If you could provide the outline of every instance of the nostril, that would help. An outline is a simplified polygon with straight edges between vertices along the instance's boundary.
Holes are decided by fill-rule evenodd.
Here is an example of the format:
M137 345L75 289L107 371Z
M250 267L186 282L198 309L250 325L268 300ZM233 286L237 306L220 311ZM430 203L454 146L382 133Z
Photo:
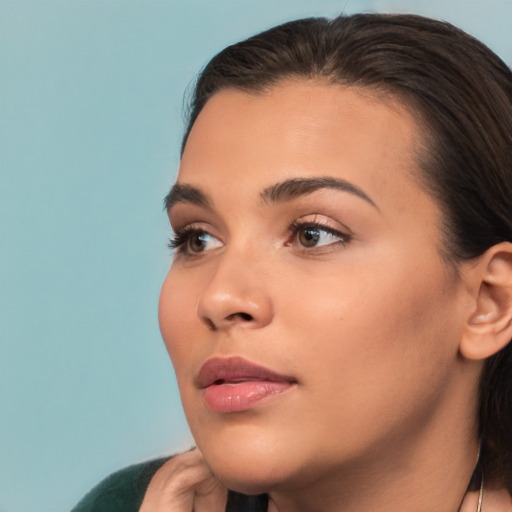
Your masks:
M214 323L211 319L207 318L204 318L204 321L206 325L210 330L214 331L217 329Z
M238 318L244 321L251 321L253 320L253 316L247 313L243 312L237 312L239 313L234 313L227 316L226 319L232 321L237 319Z

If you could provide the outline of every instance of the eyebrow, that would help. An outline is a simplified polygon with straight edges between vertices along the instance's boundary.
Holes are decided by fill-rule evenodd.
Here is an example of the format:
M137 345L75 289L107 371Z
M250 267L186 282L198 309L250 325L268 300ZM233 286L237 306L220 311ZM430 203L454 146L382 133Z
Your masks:
M309 194L322 189L332 189L339 190L350 193L366 201L373 206L378 209L377 205L365 192L355 185L343 179L328 177L321 177L319 178L297 178L289 179L266 188L261 192L260 196L264 202L274 204L289 201L304 195ZM164 207L168 211L175 205L179 203L188 203L203 207L211 208L211 204L206 194L196 187L191 185L175 183L169 193L164 199Z
M268 203L276 203L288 201L304 195L306 195L322 189L331 189L340 190L354 195L364 200L373 206L378 209L376 204L365 192L355 185L343 179L328 177L320 177L318 178L293 178L271 186L263 190L261 194L262 199Z
M178 183L174 184L169 193L164 199L164 208L168 211L175 205L179 203L190 203L199 206L206 207L210 207L210 202L205 194L198 188L191 185L184 185Z

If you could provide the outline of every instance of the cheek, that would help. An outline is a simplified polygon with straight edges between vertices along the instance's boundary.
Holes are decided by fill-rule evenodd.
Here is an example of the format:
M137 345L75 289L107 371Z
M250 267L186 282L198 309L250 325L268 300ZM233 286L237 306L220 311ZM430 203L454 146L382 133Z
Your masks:
M457 286L447 277L443 264L436 260L414 264L409 260L398 261L384 269L379 264L351 265L351 271L346 273L334 268L323 276L316 276L294 288L291 282L285 295L291 299L283 305L283 311L289 311L287 324L293 328L292 340L303 339L293 347L301 372L304 376L313 375L324 389L343 389L343 394L356 400L379 400L385 387L388 393L402 393L406 380L412 393L421 393L433 388L428 383L434 379L440 382L451 365L456 361L460 324L457 320ZM306 297L301 289L306 283L308 292ZM304 300L293 300L299 296L304 296Z
M185 363L192 353L194 338L194 326L197 326L196 313L197 295L189 279L182 283L172 266L161 288L158 311L159 324L163 339L174 366L178 379L180 378L179 370L186 367Z

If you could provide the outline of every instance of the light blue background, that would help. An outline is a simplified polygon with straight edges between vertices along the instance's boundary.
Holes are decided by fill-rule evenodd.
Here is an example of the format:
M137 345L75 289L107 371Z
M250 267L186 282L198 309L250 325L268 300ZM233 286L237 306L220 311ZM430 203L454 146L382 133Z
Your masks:
M450 20L485 41L510 65L512 61L512 2L508 0L432 0L424 1L360 0L200 0L67 0L0 0L0 511L5 512L67 511L89 488L108 473L130 463L183 449L191 443L180 405L171 366L159 335L156 312L159 288L171 259L166 244L169 231L161 202L173 180L178 164L183 91L209 57L226 45L277 23L298 17L364 10L417 12Z

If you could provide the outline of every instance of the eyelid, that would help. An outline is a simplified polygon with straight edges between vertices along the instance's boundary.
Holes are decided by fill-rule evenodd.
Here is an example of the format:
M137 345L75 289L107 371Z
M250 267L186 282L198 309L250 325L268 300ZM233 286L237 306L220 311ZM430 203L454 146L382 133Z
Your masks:
M301 226L308 225L317 226L328 231L353 238L353 231L344 224L338 220L335 220L328 216L316 213L312 214L306 215L300 217L292 222L290 229L294 226Z
M217 218L211 210L205 208L191 203L181 202L175 204L166 212L172 229L174 233L178 232L189 226L196 227L198 226L205 227L205 230L211 232L212 222L215 222Z
M340 223L340 222L331 220L315 213L310 220L307 216L297 219L290 225L289 230L291 235L290 239L286 242L285 246L296 246L302 251L310 253L316 251L324 251L335 248L340 245L345 245L353 239L353 235L350 229ZM314 228L334 236L340 239L329 244L325 244L309 247L301 246L297 242L297 237L301 229L308 227ZM333 223L342 227L333 227Z

